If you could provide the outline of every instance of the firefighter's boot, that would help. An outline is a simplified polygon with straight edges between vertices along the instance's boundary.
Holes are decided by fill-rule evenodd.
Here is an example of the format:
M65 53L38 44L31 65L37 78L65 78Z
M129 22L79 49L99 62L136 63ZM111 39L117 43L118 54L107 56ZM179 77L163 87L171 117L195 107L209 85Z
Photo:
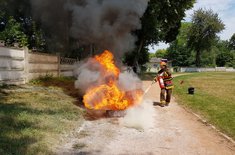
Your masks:
M166 102L165 106L169 106L170 102Z
M160 106L163 107L165 106L166 102L164 101L160 101Z

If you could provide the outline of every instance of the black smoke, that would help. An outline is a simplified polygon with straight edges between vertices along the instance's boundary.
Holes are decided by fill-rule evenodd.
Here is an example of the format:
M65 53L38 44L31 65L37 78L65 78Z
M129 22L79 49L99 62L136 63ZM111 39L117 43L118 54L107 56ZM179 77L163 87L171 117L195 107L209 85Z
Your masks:
M97 52L106 49L110 50L118 55L120 55L133 49L135 44L136 38L132 33L135 29L140 29L141 27L140 19L144 13L146 9L148 4L148 0L31 0L31 4L33 9L34 18L41 22L45 30L47 30L49 37L49 45L53 47L58 47L62 50L67 50L72 48L76 48L76 46L86 46L93 45ZM56 51L56 48L50 48Z

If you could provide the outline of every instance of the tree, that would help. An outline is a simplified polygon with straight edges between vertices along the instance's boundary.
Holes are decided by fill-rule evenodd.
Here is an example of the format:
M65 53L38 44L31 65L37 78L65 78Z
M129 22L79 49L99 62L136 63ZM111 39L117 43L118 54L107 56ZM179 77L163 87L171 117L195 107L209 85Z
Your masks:
M36 23L36 22L32 20L31 8L30 1L26 0L16 1L18 0L0 0L0 8L1 6L0 15L0 39L5 40L5 41L8 46L12 46L13 43L17 42L22 46L27 46L31 49L38 49L42 52L45 48L46 43L45 41L45 37L44 33L40 27L40 23Z
M233 62L235 59L234 55L230 52L221 52L221 53L217 55L216 62L216 64L220 67L228 66L229 67L233 67L234 63L233 65Z
M177 0L170 0L172 1L166 0L158 1L154 0L150 0L146 11L144 15L141 20L142 26L142 28L136 32L139 40L139 46L142 42L144 46L147 46L152 44L156 44L160 41L170 42L174 40L175 40L176 37L181 24L181 20L183 19L185 15L185 11L191 8L195 2L195 0L181 0L180 2Z
M187 41L190 25L191 27L191 23L183 22L181 25L180 31L175 41L172 42L167 50L166 58L172 60L173 67L174 66L189 66L191 65L193 60L192 57L192 53L187 47Z
M229 46L231 50L235 50L235 32L230 39L229 42Z
M188 42L188 47L196 52L196 66L200 67L201 65L201 56L203 51L210 51L212 47L214 42L215 42L217 37L217 33L221 32L224 28L224 25L216 12L214 14L212 10L206 10L200 9L196 11L195 11L192 18L192 25L190 28Z
M185 11L191 8L195 2L195 0L181 0L180 2L177 0L164 0L158 1L154 0L150 0L147 9L145 13L141 19L141 23L142 25L141 29L136 31L135 33L138 37L138 41L136 43L137 47L137 52L135 56L135 60L137 64L139 57L140 59L140 55L139 53L143 52L146 47L152 44L156 44L160 41L163 41L168 43L173 41L176 37L179 31L178 31L180 27L181 21L184 17L185 15Z
M160 49L156 51L155 56L159 58L164 58L166 56L167 50L163 49Z
M135 55L136 57L137 52L135 51L133 52L129 52L125 54L123 62L125 62L123 63L129 66L135 66L136 64ZM140 57L139 56L138 63L139 65L143 65L147 62L148 62L150 57L148 51L147 47L146 49L145 47L141 53L139 53Z
M216 45L218 52L217 51L216 64L217 66L222 67L226 66L229 67L235 67L235 51L234 53L231 47L231 38L230 41L219 40Z
M21 47L29 45L28 44L27 36L22 32L21 26L14 18L10 16L8 22L6 24L4 31L0 32L0 38L1 40L5 40L5 42L7 46L11 46L15 43L19 43L19 44Z
M149 59L150 59L155 57L155 53L149 53Z

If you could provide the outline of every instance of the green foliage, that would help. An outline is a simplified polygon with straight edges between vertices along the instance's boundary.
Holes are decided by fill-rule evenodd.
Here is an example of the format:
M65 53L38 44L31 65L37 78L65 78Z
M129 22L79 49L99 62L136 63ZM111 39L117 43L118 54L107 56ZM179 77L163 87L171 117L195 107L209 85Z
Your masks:
M160 49L156 51L155 56L159 58L165 58L166 54L167 54L167 50L163 49Z
M145 13L141 19L141 25L142 23L141 29L136 31L135 34L137 35L138 39L139 40L135 43L138 47L137 53L133 52L134 60L137 61L133 63L137 64L139 58L140 60L141 58L138 53L145 52L145 48L152 44L156 44L160 41L169 42L174 41L178 33L178 31L180 27L181 21L185 15L185 11L191 8L195 2L195 0L181 0L180 2L177 0L170 0L172 1L166 0L158 1L154 0L150 0L147 9Z
M231 50L231 46L229 45L231 45L229 41L221 41L219 40L216 45L218 51L217 53L216 62L217 66L221 67L225 66L230 67L235 67L235 55L233 51Z
M226 66L231 67L233 67L233 61L235 60L234 55L230 52L221 52L221 53L217 55L216 62L216 64L220 67Z
M28 44L27 36L22 32L22 29L20 23L19 23L11 16L10 16L7 23L6 24L4 31L0 32L0 39L5 41L5 42L7 46L11 46L15 43L19 43L20 48L21 47L29 45Z
M28 34L29 32L31 37L30 38L30 43L29 47L32 49L36 49L38 51L42 51L44 50L46 46L46 42L43 31L42 30L38 28L37 23L34 21L33 20L30 28L31 29L30 32L28 30Z
M53 74L47 74L45 75L41 75L37 78L30 81L30 83L35 84L40 84L44 82L46 82L52 80L53 80Z
M216 67L216 54L217 56L216 52L217 54L216 47L215 50L213 46L212 49L209 51L203 51L201 55L201 66L206 67Z
M154 0L150 0L148 7L144 15L141 20L142 24L142 28L141 29L137 31L137 34L139 41L144 40L144 45L146 46L152 44L156 44L160 41L170 42L174 40L177 34L180 27L181 21L185 15L185 11L191 8L195 2L195 0L181 0L180 2L177 0L170 0L172 1L166 0L158 1Z
M167 58L171 60L172 60L173 66L181 66L179 67L186 66L195 66L195 51L194 51L189 48L188 47L187 42L189 37L189 33L192 23L182 23L181 26L179 35L178 35L176 40L170 44L170 46L167 50ZM224 66L229 67L234 67L235 65L235 60L234 51L231 50L231 39L228 41L220 40L219 38L215 38L215 39L209 50L203 50L201 53L201 60L200 62L201 66L206 67L213 67L217 66L222 67Z
M11 46L15 43L19 43L19 47L26 46L30 49L38 49L36 50L41 51L45 50L46 46L45 36L43 31L42 31L40 27L40 23L36 23L36 22L32 20L31 8L30 1L26 0L16 1L18 0L5 1L7 0L1 0L0 3L1 10L0 11L0 39L5 41L7 46Z
M229 46L231 50L235 50L235 32L230 39L229 42Z
M195 11L192 18L192 25L190 28L188 39L188 47L196 52L196 66L200 67L202 65L201 62L201 56L203 51L210 51L217 37L217 33L221 32L224 28L224 25L218 16L218 14L213 12L212 10L206 10L200 9L196 11Z
M138 64L141 65L147 64L145 63L149 61L149 56L148 49L146 48L144 48L142 52L138 53L137 51L131 52L126 53L123 59L123 63L129 66L135 66L136 64L136 55L138 55Z
M189 27L191 26L191 23L182 23L181 25L180 32L177 37L176 40L171 43L169 49L168 47L166 55L167 59L172 60L172 65L175 66L182 66L180 67L187 66L191 66L193 62L193 54L187 46L187 39L189 31Z
M150 59L155 57L155 53L149 53L149 59Z

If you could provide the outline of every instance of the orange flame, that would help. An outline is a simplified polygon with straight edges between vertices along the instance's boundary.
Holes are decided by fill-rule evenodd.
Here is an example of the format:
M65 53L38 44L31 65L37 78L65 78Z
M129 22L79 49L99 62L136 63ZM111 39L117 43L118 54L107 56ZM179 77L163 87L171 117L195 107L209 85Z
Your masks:
M117 83L118 78L120 73L120 71L114 63L114 58L111 52L107 50L105 50L101 55L97 55L94 59L101 65L104 71L103 76L107 76L104 78L107 79L106 83L93 88L88 89L86 93L83 98L84 105L89 109L100 110L123 110L127 109L127 108L137 104L141 101L143 93L143 91L139 89L139 90L130 91L126 92L119 89Z
M113 55L112 54L112 53L107 50L106 50L100 55L95 56L95 60L97 61L105 68L106 72L108 72L112 73L117 77L119 76L120 70L115 66L113 58L114 59Z

